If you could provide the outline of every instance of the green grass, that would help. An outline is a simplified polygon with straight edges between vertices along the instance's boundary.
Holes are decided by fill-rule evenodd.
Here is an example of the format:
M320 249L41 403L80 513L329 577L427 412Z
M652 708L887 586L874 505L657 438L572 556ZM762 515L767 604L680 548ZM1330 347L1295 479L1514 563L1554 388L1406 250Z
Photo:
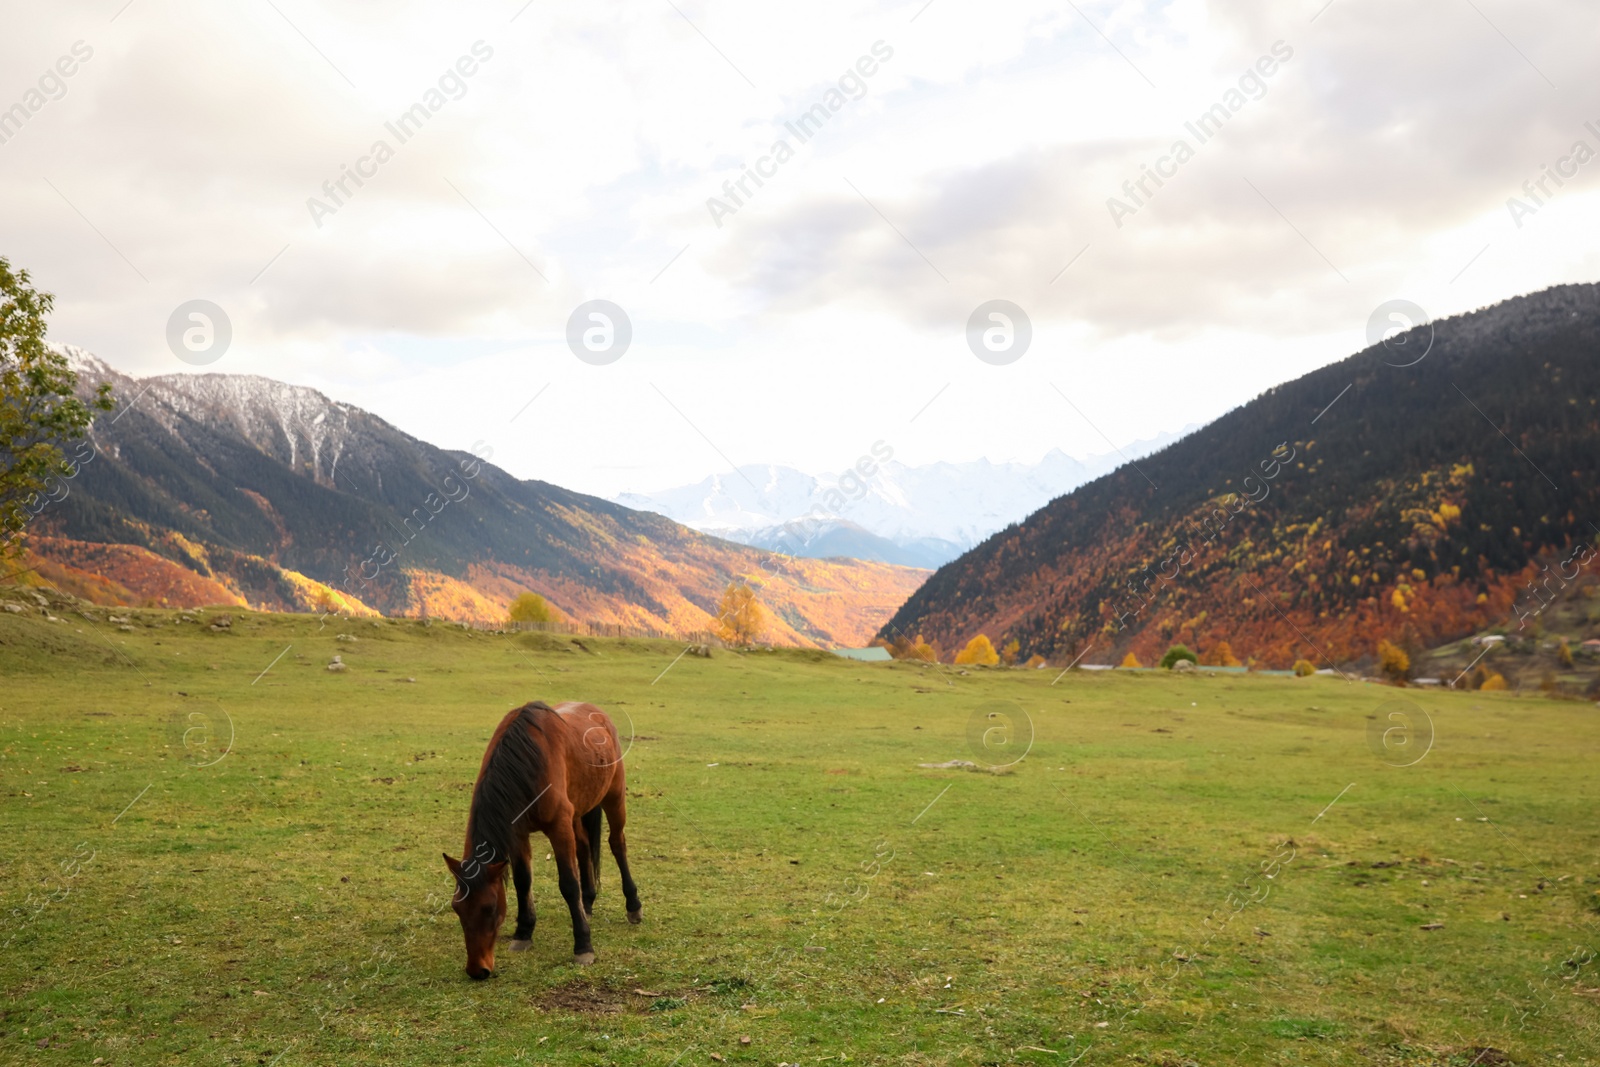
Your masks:
M1600 978L1584 953L1599 948L1600 829L1595 822L1600 719L1591 705L1480 693L1406 692L1330 679L1072 674L861 664L801 651L685 656L666 642L534 639L420 626L236 613L229 633L160 612L135 613L132 633L55 608L65 621L0 613L1 1061L22 1063L653 1064L760 1063L1411 1064L1600 1063ZM493 981L470 983L440 852L459 850L470 786L490 730L504 710L531 698L594 700L632 734L628 833L646 921L630 928L608 856L595 921L596 966L577 970L547 848L536 849L534 951L500 956ZM1032 749L1003 774L917 767L968 758L972 716L1010 708L1032 719ZM1412 700L1432 717L1434 746L1415 766L1390 767L1369 747L1369 716L1393 699Z

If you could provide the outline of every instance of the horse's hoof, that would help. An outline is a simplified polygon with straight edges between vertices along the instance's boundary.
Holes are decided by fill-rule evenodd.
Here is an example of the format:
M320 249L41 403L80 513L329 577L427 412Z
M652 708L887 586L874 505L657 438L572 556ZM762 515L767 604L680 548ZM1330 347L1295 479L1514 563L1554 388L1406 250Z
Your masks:
M574 965L585 966L592 965L595 961L596 957L594 952L590 951L585 953L575 954L573 959Z
M635 925L642 923L642 909L635 909L627 912L628 922Z
M510 943L509 947L511 951L517 952L530 950L532 946L531 939L513 939Z

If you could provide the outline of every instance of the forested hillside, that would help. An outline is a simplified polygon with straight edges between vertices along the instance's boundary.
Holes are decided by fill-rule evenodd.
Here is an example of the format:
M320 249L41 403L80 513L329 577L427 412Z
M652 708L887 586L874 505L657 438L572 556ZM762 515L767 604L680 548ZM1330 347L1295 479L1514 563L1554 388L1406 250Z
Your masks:
M507 603L522 590L537 591L567 617L682 632L710 628L724 585L741 576L757 582L769 610L766 637L781 643L861 644L926 573L885 564L826 560L791 560L764 566L769 553L699 534L658 515L640 512L539 481L517 479L489 462L493 447L481 441L474 452L447 452L415 439L370 413L307 389L257 377L211 374L133 379L74 349L82 390L103 379L114 383L119 408L100 418L78 452L76 476L56 485L29 532L38 570L61 588L105 602L180 606L225 603L294 610L334 609L463 618L502 618Z
M1406 356L1379 345L1269 391L1167 448L1066 495L934 573L879 634L885 639L922 634L948 652L978 633L1019 642L1023 654L1114 663L1130 651L1147 664L1175 640L1206 650L1227 642L1235 657L1283 667L1302 656L1320 662L1360 659L1382 638L1415 647L1434 645L1530 612L1532 577L1579 582L1590 576L1593 552L1580 547L1600 540L1600 285L1561 286L1417 329L1405 338Z

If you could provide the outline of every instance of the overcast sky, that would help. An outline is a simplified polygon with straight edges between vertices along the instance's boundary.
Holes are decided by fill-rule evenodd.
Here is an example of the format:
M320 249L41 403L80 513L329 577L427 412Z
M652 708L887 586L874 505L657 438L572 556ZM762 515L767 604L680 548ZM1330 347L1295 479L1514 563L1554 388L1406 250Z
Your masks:
M314 4L303 0L6 3L0 58L0 251L58 297L52 334L136 375L199 370L257 373L317 387L447 448L487 441L508 470L600 494L657 488L758 461L837 470L884 440L901 461L1035 459L1054 446L1080 456L1212 418L1275 384L1364 348L1370 314L1387 299L1409 298L1436 318L1565 281L1600 279L1600 164L1573 146L1600 152L1599 24L1591 0L1296 0L1040 3L637 0L627 3ZM214 301L232 323L229 350L205 368L180 362L168 345L168 318L192 299ZM582 362L567 346L568 317L594 298L617 303L632 320L632 345L613 363ZM1013 363L984 362L968 346L967 319L993 299L1013 301L1031 320L1032 343ZM816 107L805 141L786 126ZM1538 204L1522 188L1544 177Z

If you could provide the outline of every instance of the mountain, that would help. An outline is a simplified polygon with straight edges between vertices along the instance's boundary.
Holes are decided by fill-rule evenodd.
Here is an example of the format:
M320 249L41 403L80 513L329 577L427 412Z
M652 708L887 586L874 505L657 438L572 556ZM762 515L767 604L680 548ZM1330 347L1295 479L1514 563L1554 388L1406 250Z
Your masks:
M120 408L99 418L80 452L78 475L59 485L29 533L39 572L64 589L107 603L232 604L283 610L324 609L500 619L509 600L526 589L541 593L567 617L681 632L711 628L721 590L736 575L758 576L769 613L768 638L780 643L860 645L926 574L875 562L797 560L773 568L768 553L703 535L666 519L538 481L520 481L488 462L493 447L479 442L472 452L447 452L411 437L368 412L308 389L254 376L211 374L130 378L81 350L67 349L85 391L101 380L113 383Z
M880 631L884 638L922 634L949 652L980 632L1060 662L1115 663L1128 651L1148 665L1173 641L1217 655L1226 641L1235 657L1283 667L1302 657L1322 665L1368 658L1380 638L1421 650L1530 614L1538 588L1576 582L1598 591L1593 545L1600 537L1600 286L1569 284L1412 330L1394 348L1378 345L1270 391L1155 454L1091 482L987 540L934 574Z
M616 501L630 507L658 512L690 527L743 543L772 547L785 544L791 554L816 558L840 555L923 567L944 564L989 535L1096 476L1178 438L1169 433L1113 453L1079 460L1054 449L1037 463L994 463L988 460L908 466L892 458L892 449L879 441L852 471L814 476L780 465L750 465L688 485L653 492L621 494Z
M959 555L962 547L936 538L919 538L896 542L872 533L851 522L799 519L794 521L749 532L730 531L725 535L728 539L796 557L826 559L851 559L875 561L931 570Z

